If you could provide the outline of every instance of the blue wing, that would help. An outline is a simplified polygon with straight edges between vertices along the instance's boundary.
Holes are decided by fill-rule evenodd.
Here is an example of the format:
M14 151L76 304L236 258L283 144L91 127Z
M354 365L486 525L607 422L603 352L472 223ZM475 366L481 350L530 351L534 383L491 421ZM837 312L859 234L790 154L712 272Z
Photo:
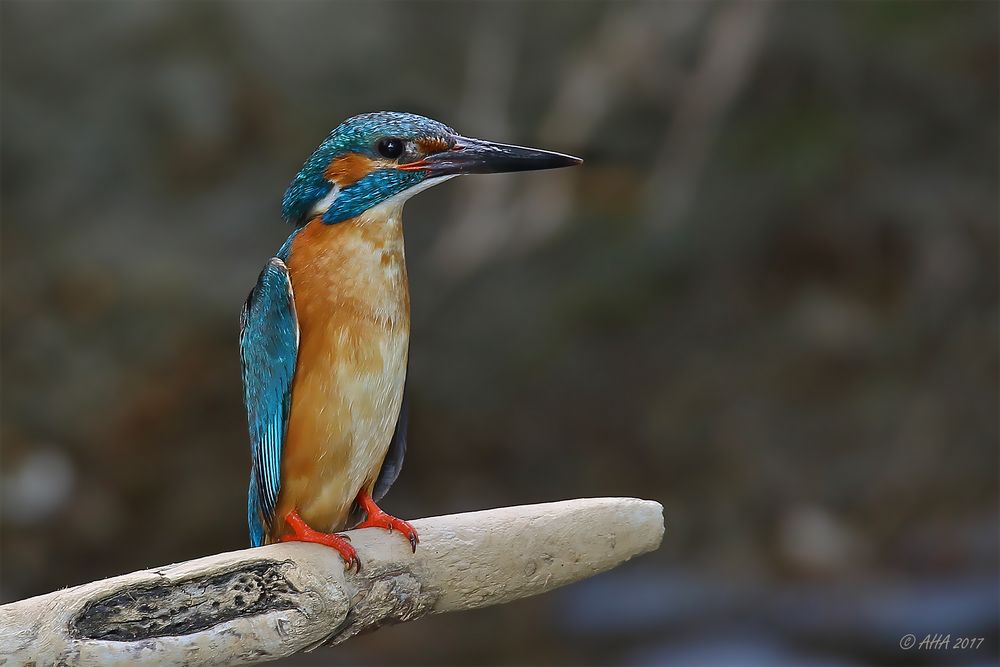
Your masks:
M385 495L400 473L405 455L407 444L408 414L408 398L407 385L404 383L402 402L391 443L374 486L372 495L374 500L378 501Z
M245 407L247 411L251 450L251 466L248 496L248 521L252 546L261 546L272 523L280 485L281 456L291 403L291 388L296 365L299 332L288 269L282 260L276 257L270 260L261 273L245 304L241 319L240 350Z

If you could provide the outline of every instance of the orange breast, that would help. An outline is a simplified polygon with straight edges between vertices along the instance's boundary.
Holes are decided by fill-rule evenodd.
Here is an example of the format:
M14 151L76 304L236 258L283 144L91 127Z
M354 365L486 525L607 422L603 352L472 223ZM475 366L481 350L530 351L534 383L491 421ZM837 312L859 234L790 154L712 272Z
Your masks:
M294 508L316 530L333 531L344 529L354 499L363 486L372 486L384 460L400 409L407 362L409 327L409 299L401 224L398 211L382 217L361 217L331 225L313 219L293 240L288 264L300 330L299 353L292 389L292 406L282 458L282 476L272 540L286 532L283 517Z

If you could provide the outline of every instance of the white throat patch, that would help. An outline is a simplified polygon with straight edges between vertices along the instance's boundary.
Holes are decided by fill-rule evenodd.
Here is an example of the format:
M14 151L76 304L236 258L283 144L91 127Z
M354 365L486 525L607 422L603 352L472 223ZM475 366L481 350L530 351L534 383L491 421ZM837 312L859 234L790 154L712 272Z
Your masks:
M362 214L380 218L380 213L401 207L403 203L411 197L419 193L454 177L460 174L447 174L449 175L430 177L368 209ZM329 193L315 204L311 210L310 217L322 215L327 212L341 192L341 188L336 183L332 183L332 188Z
M338 184L331 182L332 187L329 193L314 205L310 212L310 218L319 215L325 214L328 209L330 208L340 192L340 188Z

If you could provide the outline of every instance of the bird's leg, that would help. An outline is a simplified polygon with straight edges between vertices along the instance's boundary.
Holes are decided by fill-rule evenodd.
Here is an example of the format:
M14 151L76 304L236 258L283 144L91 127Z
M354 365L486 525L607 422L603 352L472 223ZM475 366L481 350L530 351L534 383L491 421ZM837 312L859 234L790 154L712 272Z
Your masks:
M360 573L361 565L355 549L351 546L349 536L331 533L325 533L311 529L294 508L285 516L285 521L292 529L294 533L284 535L280 538L282 542L299 541L321 544L332 548L339 552L345 562L347 571L354 568Z
M366 514L366 519L355 528L379 527L391 531L395 529L402 533L410 541L411 549L415 552L419 539L417 533L411 524L401 519L388 515L376 505L368 490L363 488L359 493L356 499L357 503Z

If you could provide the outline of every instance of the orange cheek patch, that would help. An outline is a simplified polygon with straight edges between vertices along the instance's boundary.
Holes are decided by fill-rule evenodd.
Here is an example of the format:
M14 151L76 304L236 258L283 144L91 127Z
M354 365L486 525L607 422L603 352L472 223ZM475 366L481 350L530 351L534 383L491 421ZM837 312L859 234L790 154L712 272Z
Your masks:
M352 153L333 159L324 172L325 178L343 188L354 184L372 172L378 167L378 163L368 157L356 153Z
M416 142L422 154L427 155L450 149L452 147L452 143L447 139L439 137L431 137L419 139Z

